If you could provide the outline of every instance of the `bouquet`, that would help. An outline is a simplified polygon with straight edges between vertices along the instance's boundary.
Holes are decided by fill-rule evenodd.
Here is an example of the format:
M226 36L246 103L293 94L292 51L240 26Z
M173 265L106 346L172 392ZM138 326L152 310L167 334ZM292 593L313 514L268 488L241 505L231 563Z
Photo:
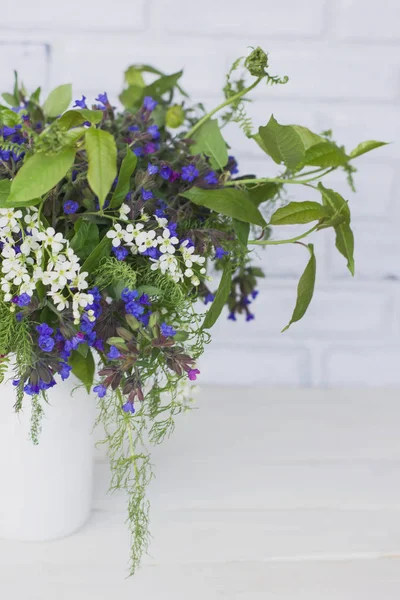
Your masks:
M317 134L299 125L282 125L273 116L256 130L245 112L250 92L258 85L284 85L288 79L270 75L267 54L258 47L246 57L238 59L227 74L221 104L207 113L202 104L192 105L180 83L182 72L166 75L148 65L133 65L125 71L125 88L119 98L124 109L118 111L101 92L90 107L85 96L73 103L71 85L59 85L41 104L39 88L29 95L16 74L14 92L2 94L6 105L0 105L0 372L4 376L11 360L14 365L15 411L21 410L26 402L32 403L32 441L38 443L41 416L50 389L72 374L98 397L98 421L104 427L112 475L111 489L123 488L128 493L128 522L132 536L131 573L135 570L148 546L149 507L145 489L153 474L149 454L143 444L145 434L149 444L158 444L173 431L175 416L190 407L191 385L200 374L196 362L210 338L210 329L227 305L228 318L252 320L260 268L251 265L251 247L293 243L309 258L299 282L294 310L286 329L304 315L313 295L316 271L313 244L302 241L314 232L334 228L337 248L354 274L353 241L348 202L338 193L324 186L320 180L335 169L342 169L353 187L353 159L383 144L368 140L349 152L333 140L331 132ZM238 175L238 166L220 130L232 121L272 160L266 166L279 165L276 176ZM295 184L308 187L315 196L313 201L287 203L284 190ZM277 240L271 239L271 226L307 225L305 233Z

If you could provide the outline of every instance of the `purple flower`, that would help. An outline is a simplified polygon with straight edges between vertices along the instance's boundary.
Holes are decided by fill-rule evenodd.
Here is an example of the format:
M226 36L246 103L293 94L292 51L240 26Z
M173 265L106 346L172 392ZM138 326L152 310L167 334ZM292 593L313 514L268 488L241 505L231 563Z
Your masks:
M45 323L39 324L41 325L36 326L36 331L42 336L49 336L53 334L53 328L52 328L48 325Z
M108 358L112 360L117 359L121 356L121 354L118 349L114 346L112 345L107 355Z
M197 168L193 165L187 165L189 166L184 166L182 169L181 176L184 181L186 181L191 182L199 176L199 172Z
M177 224L176 222L172 222L167 225L168 230L170 231L170 235L171 237L174 236L176 237L177 235Z
M143 150L144 154L152 154L156 152L159 148L159 144L155 142L150 142L145 145Z
M53 378L50 382L46 382L42 380L39 380L39 389L42 390L46 390L51 388L55 386L56 384L56 382Z
M147 327L149 323L150 315L150 313L145 314L141 315L138 318L138 320L142 323L144 327Z
M133 153L138 157L142 157L144 154L143 148L139 147L135 148L134 147Z
M159 169L159 167L150 163L148 163L148 167L147 170L149 175L154 175L158 173Z
M103 94L99 94L97 98L95 98L95 101L99 102L105 106L107 106L109 103L108 99L107 94L105 91Z
M18 312L16 315L16 319L19 323L20 322L23 320L24 316L23 312Z
M29 305L31 300L31 296L26 293L23 293L15 298L15 304L16 304L20 307L28 306Z
M154 259L158 259L161 255L161 252L157 249L159 248L151 247L150 248L146 248L146 249L142 254L143 256L147 256Z
M201 372L197 369L190 369L188 372L188 376L191 381L195 381L197 379L197 375L201 374L199 373Z
M176 330L171 326L165 323L162 323L161 326L161 332L164 337L172 337L176 335Z
M237 319L236 320L236 315L233 311L231 312L230 313L228 317L229 320L236 321Z
M153 192L150 190L145 190L143 187L141 190L141 193L143 201L146 201L153 198Z
M149 96L145 96L144 99L143 104L143 108L146 110L150 111L150 112L154 110L158 103L158 102L154 100Z
M169 166L165 165L161 167L160 172L160 176L165 180L169 180L171 173L172 175L172 170Z
M10 158L10 154L12 153L8 150L0 150L0 156L1 160L6 161L8 161Z
M229 170L231 174L237 174L239 171L237 162L233 156L229 156L228 159L228 170Z
M20 379L15 379L12 381L12 385L15 387L17 387L19 385L20 381Z
M99 398L103 398L106 394L107 393L107 389L104 385L100 384L93 388L93 391L97 394Z
M51 352L53 349L55 344L55 340L54 339L50 337L45 335L40 335L38 341L39 347L45 352Z
M157 125L153 124L155 125L150 125L147 129L147 133L151 135L151 136L154 140L158 140L160 137L160 133Z
M112 247L112 250L118 260L120 261L124 260L127 256L129 252L128 251L125 247L119 246L117 247Z
M214 300L215 296L210 292L209 292L205 295L204 300L204 302L206 305Z
M65 214L72 214L76 213L79 208L79 203L73 200L69 200L63 203L63 210Z
M229 252L225 251L222 247L217 247L215 250L215 259L220 259L224 257L225 256L229 255Z
M104 341L100 339L99 339L95 342L94 346L98 351L103 352L104 352Z
M204 179L207 184L212 185L218 184L218 178L215 172L214 171L210 171L209 173L205 175Z
M122 406L122 410L127 413L135 413L135 409L133 403L131 402L127 402Z
M137 125L133 125L129 127L128 128L129 131L136 132L140 130L139 126Z
M137 298L139 294L138 294L137 290L129 290L129 288L124 288L121 294L121 298L125 303L130 302L136 298Z
M141 295L139 299L139 303L144 306L151 306L151 303L148 295L144 293L144 294Z
M80 100L75 100L75 105L74 103L73 108L76 107L84 109L88 108L87 107L85 100L86 102L86 97L82 95L82 99Z
M127 313L132 315L137 318L138 317L143 314L144 310L144 307L142 306L137 302L133 300L132 300L125 305L125 309Z
M250 321L254 319L255 318L254 314L253 314L249 312L248 312L246 317L246 321Z
M72 369L72 367L66 363L60 363L61 365L61 369L60 367L59 373L61 376L62 380L66 380L70 375L70 373Z
M27 384L26 386L25 384L24 391L25 393L31 396L33 396L39 393L39 386L37 385Z
M259 292L258 290L253 290L251 293L252 298L254 299L258 296Z

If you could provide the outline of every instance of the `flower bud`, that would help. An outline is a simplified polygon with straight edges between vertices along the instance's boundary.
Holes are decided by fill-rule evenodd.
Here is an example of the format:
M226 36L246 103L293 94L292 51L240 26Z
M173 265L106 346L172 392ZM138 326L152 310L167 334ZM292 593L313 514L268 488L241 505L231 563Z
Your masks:
M166 113L166 125L171 128L176 128L183 124L185 116L184 110L180 105L174 105L169 107Z

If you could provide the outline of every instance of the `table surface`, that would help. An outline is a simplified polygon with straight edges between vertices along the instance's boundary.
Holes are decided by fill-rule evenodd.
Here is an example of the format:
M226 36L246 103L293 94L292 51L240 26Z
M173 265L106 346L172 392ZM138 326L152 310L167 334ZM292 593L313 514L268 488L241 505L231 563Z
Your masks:
M323 390L226 388L206 387L199 393L198 409L179 417L174 435L152 453L157 475L151 486L153 541L142 567L134 578L126 578L129 541L125 525L125 497L107 494L108 468L101 458L96 462L94 503L91 519L79 532L67 538L49 543L24 543L0 541L0 597L9 600L125 600L143 596L148 600L347 600L398 600L400 596L400 413L398 390Z

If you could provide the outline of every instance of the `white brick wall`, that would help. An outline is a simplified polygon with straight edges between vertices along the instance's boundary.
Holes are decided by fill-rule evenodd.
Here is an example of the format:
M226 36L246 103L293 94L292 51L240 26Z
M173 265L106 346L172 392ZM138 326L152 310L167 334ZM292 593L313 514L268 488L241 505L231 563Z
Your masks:
M124 68L132 62L150 62L172 72L186 66L185 87L198 99L210 106L218 99L226 69L235 57L246 52L246 46L259 44L270 52L271 71L291 77L286 86L258 90L250 111L257 125L266 123L272 111L280 122L298 122L317 130L333 128L336 139L352 147L365 138L383 139L394 143L360 160L357 194L353 195L335 173L330 183L352 200L357 272L354 282L347 274L343 258L334 251L331 234L315 236L318 255L318 279L316 297L306 319L281 336L279 332L291 315L298 279L307 258L299 247L270 248L266 252L256 251L268 275L255 306L256 320L250 323L219 322L214 331L215 340L202 362L204 381L287 385L399 385L399 329L400 242L395 217L400 215L400 195L396 181L400 158L400 5L398 0L279 0L249 0L244 4L238 1L205 0L200 4L174 0L168 4L161 0L116 0L107 8L94 0L60 2L20 0L17 11L3 11L0 26L0 88L9 90L16 67L28 87L42 84L45 90L67 80L74 82L76 97L83 92L90 97L106 89L113 98L118 96ZM243 172L274 173L274 166L232 126L226 133ZM309 190L289 190L300 199L310 199Z

